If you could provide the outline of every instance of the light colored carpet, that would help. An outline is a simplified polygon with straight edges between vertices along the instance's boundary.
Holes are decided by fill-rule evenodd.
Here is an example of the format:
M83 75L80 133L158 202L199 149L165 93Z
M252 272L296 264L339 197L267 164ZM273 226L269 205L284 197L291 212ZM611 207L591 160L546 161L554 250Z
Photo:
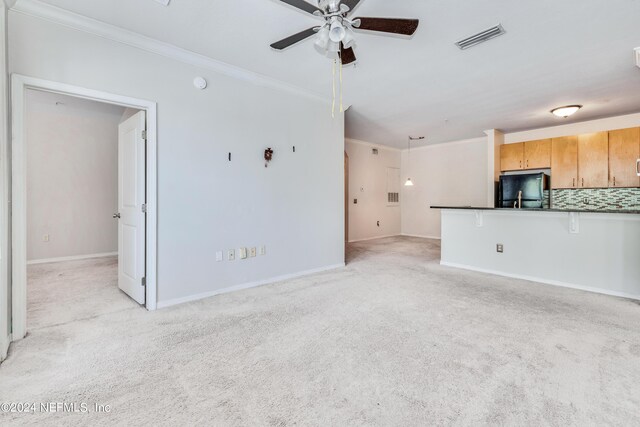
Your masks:
M633 301L440 267L437 241L408 238L391 238L350 245L349 265L344 269L226 295L150 313L134 308L32 331L29 337L13 346L8 360L0 367L0 402L87 402L113 405L110 414L0 414L0 424L23 423L150 425L403 425L640 425L640 305Z
M28 266L28 283L27 290L28 310L27 314L28 322L28 329L32 331L43 327L61 324L133 308L139 306L117 288L117 257L106 257L102 258L58 263L37 264Z

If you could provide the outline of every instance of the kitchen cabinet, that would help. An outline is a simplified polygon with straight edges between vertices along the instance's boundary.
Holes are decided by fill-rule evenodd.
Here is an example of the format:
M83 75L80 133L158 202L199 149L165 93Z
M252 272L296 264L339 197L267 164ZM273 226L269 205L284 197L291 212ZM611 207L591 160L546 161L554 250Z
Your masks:
M637 174L638 162L640 158L640 128L632 128L609 131L609 187L640 187L640 178Z
M576 188L578 179L578 136L567 136L569 137L552 138L551 151L551 189Z
M609 173L609 159L608 132L599 132L597 133L583 134L578 136L578 179L577 187L582 188L604 188L608 187Z
M500 147L500 157L501 171L506 171L523 170L524 143L516 143L514 144L505 144Z
M547 169L551 167L551 139L545 139L543 140L527 141L522 143L506 144L501 146L500 156L501 162L501 171L529 170L530 169Z
M528 141L524 143L524 169L547 169L551 167L551 139L544 139L542 140Z

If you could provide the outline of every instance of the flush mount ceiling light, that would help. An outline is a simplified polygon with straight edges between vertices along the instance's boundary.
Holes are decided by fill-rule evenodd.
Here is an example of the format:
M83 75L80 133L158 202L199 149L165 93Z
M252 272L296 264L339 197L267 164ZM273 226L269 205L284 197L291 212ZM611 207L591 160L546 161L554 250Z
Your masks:
M551 109L551 113L558 117L563 118L567 118L570 116L574 114L582 108L582 105L569 105L567 106L559 107L552 110Z

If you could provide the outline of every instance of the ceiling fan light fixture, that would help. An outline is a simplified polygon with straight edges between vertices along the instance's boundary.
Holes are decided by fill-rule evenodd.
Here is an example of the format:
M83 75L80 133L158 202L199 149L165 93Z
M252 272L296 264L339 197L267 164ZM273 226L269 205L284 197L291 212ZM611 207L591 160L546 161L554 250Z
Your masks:
M341 42L345 38L346 34L345 28L341 21L337 17L333 17L330 29L329 37L333 42L337 43Z
M552 114L558 117L563 118L567 118L574 114L582 108L582 105L569 105L567 106L559 107L552 110L551 111Z
M338 59L339 54L340 50L340 44L338 41L337 43L330 40L327 45L327 49L325 50L324 55L331 59Z
M342 41L343 44L346 49L348 49L354 46L355 44L355 35L353 31L350 27L346 26L345 29L345 36Z
M329 35L330 31L327 25L324 25L318 32L316 36L315 46L323 51L327 49L327 46L329 42Z

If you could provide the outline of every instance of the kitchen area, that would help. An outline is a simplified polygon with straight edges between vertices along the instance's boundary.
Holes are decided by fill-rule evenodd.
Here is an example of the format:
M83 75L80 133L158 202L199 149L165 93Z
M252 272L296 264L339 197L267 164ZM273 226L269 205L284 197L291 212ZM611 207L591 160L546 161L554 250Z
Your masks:
M561 135L540 139L509 142L496 145L495 182L495 204L486 206L430 206L441 211L442 265L640 300L640 127L625 127L571 135Z

